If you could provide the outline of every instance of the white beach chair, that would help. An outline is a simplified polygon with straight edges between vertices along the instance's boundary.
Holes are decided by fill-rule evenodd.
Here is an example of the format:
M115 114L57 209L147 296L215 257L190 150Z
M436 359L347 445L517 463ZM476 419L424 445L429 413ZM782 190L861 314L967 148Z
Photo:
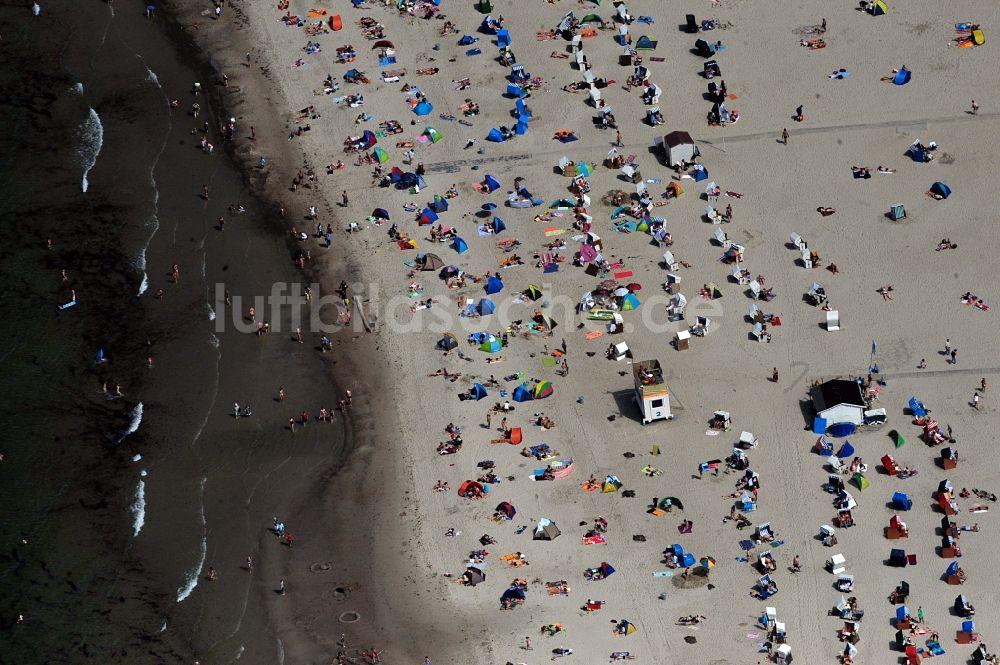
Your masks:
M846 559L841 552L832 556L827 562L827 569L834 575L838 576L846 572Z
M760 299L761 289L762 288L760 284L757 280L751 280L748 285L748 290L750 295L755 299Z
M725 250L729 249L732 243L728 238L726 233L720 228L716 228L713 233L713 237L716 242Z
M738 284L743 285L749 284L749 279L746 275L744 267L740 264L736 264L733 268L731 272L731 276Z
M838 310L831 310L826 312L826 327L827 331L837 331L841 329Z
M663 258L665 266L667 270L679 270L679 265L671 251L668 251L663 254Z
M792 232L789 239L789 243L799 250L805 250L807 247L807 243L803 240L799 234Z
M808 249L801 249L801 259L804 268L808 269L812 269L813 265L810 252Z

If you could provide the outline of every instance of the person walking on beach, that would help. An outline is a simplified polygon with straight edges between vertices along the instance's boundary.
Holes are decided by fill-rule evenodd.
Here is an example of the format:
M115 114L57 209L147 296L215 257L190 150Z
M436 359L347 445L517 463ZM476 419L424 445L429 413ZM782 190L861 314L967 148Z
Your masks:
M491 412L487 412L486 417L486 428L489 429L491 428Z
M925 615L923 607L918 605L917 616L918 621L921 625L925 623Z
M979 107L979 106L975 100L971 100L971 115L977 115Z
M346 208L349 204L349 199L346 190L342 191L342 206Z
M972 402L973 407L978 411L980 410L980 403L981 399L980 394L977 390L974 394Z
M804 121L804 108L801 104L796 108L795 115L795 119L798 123Z
M282 578L279 582L278 591L280 595L285 595L285 582Z
M799 555L794 555L792 563L791 572L796 573L801 572L802 569L801 562Z
M524 650L532 650L531 641L530 636L525 636L525 641Z
M621 134L620 130L616 130L616 135L615 146L619 147L623 147L623 143Z
M251 573L252 573L253 568L252 561L252 557L251 555L247 555L246 560L246 570Z
M209 199L209 190L208 185L203 185L202 198L206 201L210 200Z
M277 398L279 402L283 402L285 397L285 392L283 388L284 387L279 387L278 392L278 398Z
M289 417L289 418L288 422L290 431L294 433L295 431L295 421L294 417Z
M775 368L774 366L772 375L771 380L773 383L777 383L779 379L779 375L778 371L776 367Z
M953 365L957 364L957 349L952 349L951 352L951 364L954 364Z
M209 581L216 581L217 577L217 573L215 569L213 569L215 568L210 566L208 574L206 578Z
M787 128L782 129L782 143L787 146L788 145L789 135Z
M981 377L980 387L980 391L981 393L985 393L987 389L987 383L985 377Z
M946 356L950 355L951 349L951 343L950 338L947 338L945 342L944 351L944 352Z

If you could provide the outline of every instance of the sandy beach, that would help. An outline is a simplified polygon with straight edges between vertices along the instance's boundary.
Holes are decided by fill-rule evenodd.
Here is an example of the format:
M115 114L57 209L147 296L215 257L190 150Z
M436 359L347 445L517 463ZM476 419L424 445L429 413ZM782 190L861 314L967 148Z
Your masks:
M508 75L472 1L442 0L439 18L419 19L379 4L228 3L214 19L211 5L179 8L179 25L205 52L216 79L204 83L237 122L231 147L252 183L281 204L266 220L287 239L270 239L267 249L304 261L252 274L242 296L267 296L274 281L314 280L314 308L328 323L350 310L350 323L331 335L333 357L318 351L323 330L306 326L299 362L337 377L333 389L297 372L301 390L324 385L308 409L335 405L349 389L354 402L342 418L347 458L339 469L326 454L324 435L287 454L299 470L274 484L265 465L253 466L255 482L274 490L266 506L256 501L253 484L211 496L210 545L218 561L241 561L248 546L262 552L262 583L225 589L231 569L209 590L199 585L188 621L203 662L291 662L365 662L361 652L375 646L385 663L541 663L558 656L590 664L626 652L638 662L749 664L769 659L765 607L775 607L796 661L834 663L845 650L829 557L842 553L864 616L853 662L902 661L889 595L902 579L910 584L909 613L926 615L912 641L926 652L932 631L949 658L969 659L978 644L956 644L955 595L969 595L980 642L991 644L1000 608L988 558L998 543L991 499L957 497L960 487L997 492L989 448L998 417L991 386L973 409L975 389L998 379L993 312L961 302L967 292L994 306L1000 291L990 276L996 113L990 44L957 49L955 23L992 20L983 3L937 4L919 0L875 17L848 5L763 8L738 0L671 5L632 0L629 36L658 42L640 53L665 123L650 127L641 87L625 88L634 67L621 65L611 4L495 0L492 13L510 33L516 60L536 80L525 134L500 143L485 140L490 128L515 125ZM869 375L889 422L847 437L868 468L866 490L852 485L854 527L837 529L838 545L825 548L817 534L837 517L824 456L817 454L809 389L816 382ZM617 130L597 128L587 94L563 89L584 79L562 35L544 36L571 10L577 19L597 11L607 24L581 43L619 127L622 157L633 158L673 241L669 248L622 222L608 196L621 189L631 203L636 186L606 164ZM255 443L285 441L299 409L260 398L291 378L277 373L287 352L279 346L225 376L231 394L245 381L255 384ZM744 430L760 442L745 453L759 480L758 501L742 531L728 519L742 471L699 474L701 463L729 456ZM669 388L674 419L643 425L635 404L632 361L658 360ZM947 585L935 493L945 478L955 487L960 532L964 586ZM367 129L386 153L385 171L423 168L426 187L417 192L384 185L342 145ZM575 307L608 278L641 300L614 336ZM737 123L712 127L697 38L726 46L716 56ZM906 405L914 395L953 433L960 463L945 472ZM691 133L709 179L681 178L666 166L657 139L673 130ZM768 522L777 540L756 545L776 559L777 594L763 601L750 594L759 577L742 544ZM777 297L755 302L734 279L713 234L719 229L743 248L742 265ZM587 213L550 203L573 195L557 163L563 157L591 166ZM433 240L416 216L455 187L436 224L455 229L469 250ZM230 398L219 398L206 434L231 443L219 456L234 460ZM434 271L413 270L421 252L432 252L467 275L465 285L452 288ZM907 540L886 540L895 491L912 497ZM272 505L297 535L294 551L275 553L266 531ZM706 574L665 565L663 551L674 544L715 564ZM607 271L578 265L586 225L601 240ZM522 384L552 383L552 395L491 413ZM828 332L826 312L803 299L813 281L822 284L842 329ZM668 320L667 273L678 275L687 306L683 320ZM491 274L503 281L492 315L458 316L484 297ZM751 304L773 315L769 344L751 339ZM497 478L479 501L459 496L458 487L491 471ZM528 209L504 205L517 177L542 204ZM459 583L471 555L485 561L486 580L473 587ZM572 473L548 482L530 478L554 460L572 460ZM700 317L712 323L681 352L671 342ZM818 254L820 266L807 270L789 239L794 232ZM878 460L887 453L919 474L906 479L884 473ZM915 140L938 144L930 163L916 163L905 152ZM716 21L715 29L694 35L681 31L687 13ZM477 331L508 340L492 354L467 341ZM540 518L556 522L562 534L551 542L531 538ZM501 596L519 579L526 588L523 602L501 610ZM917 567L887 568L890 548L916 555ZM391 40L396 62L381 68L374 35ZM622 482L615 492L587 491L580 484L612 476ZM540 257L564 240L557 271L543 272ZM461 450L444 456L449 423L461 429ZM606 562L617 570L607 580L587 581L583 573ZM426 116L410 110L415 85L434 109ZM614 362L604 352L616 342L627 342L632 358ZM503 418L523 436L517 445L499 442ZM528 325L538 313L559 324L549 335ZM664 496L684 504L661 516L649 510ZM712 225L705 209L729 206L729 222ZM709 427L716 410L732 414L729 430ZM501 501L517 508L513 520L491 519ZM926 195L936 180L953 189L944 201ZM913 73L906 86L883 80L904 66ZM600 542L586 544L597 520L607 522ZM450 353L435 347L447 332L459 343ZM479 231L496 217L507 226L500 234ZM489 394L479 401L462 399L477 383ZM501 181L497 192L479 191L488 174ZM351 68L364 72L369 83L345 82ZM668 182L684 188L677 199L662 198ZM708 202L703 192L714 181L723 195ZM544 444L554 452L537 460L528 449ZM562 580L570 590L550 595L546 584ZM886 216L896 202L907 210L901 221ZM297 345L284 319L280 344ZM349 304L334 294L342 280L349 285ZM693 627L676 624L689 614L706 617ZM357 55L338 63L338 48L348 45ZM273 593L272 580L285 579L288 594ZM380 207L392 219L380 224L369 216ZM706 284L717 285L721 298L702 297ZM954 364L944 355L946 338L958 353ZM365 103L351 108L344 96L361 94ZM333 14L342 17L342 30L328 30ZM265 459L281 469L279 449ZM541 298L519 297L531 284ZM258 342L245 332L240 351ZM666 249L679 265L664 269ZM328 74L339 89L323 93ZM414 242L389 237L390 226ZM379 128L397 120L397 135ZM579 140L555 140L566 129ZM937 251L945 237L958 247Z

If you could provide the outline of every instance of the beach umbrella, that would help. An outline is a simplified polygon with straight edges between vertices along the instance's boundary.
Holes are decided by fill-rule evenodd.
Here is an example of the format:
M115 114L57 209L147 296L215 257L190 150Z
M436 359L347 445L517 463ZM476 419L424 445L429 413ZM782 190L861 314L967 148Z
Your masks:
M419 116L424 116L428 115L432 112L433 108L431 104L425 100L417 104L413 109L415 114Z
M623 299L621 307L622 311L631 311L636 309L640 306L640 302L638 298L632 293L628 293Z
M376 41L373 45L371 49L383 48L394 49L395 47L392 41L385 39Z
M536 385L533 393L534 399L543 399L552 395L554 391L552 384L548 381L541 381Z
M618 282L612 279L608 279L603 281L598 285L597 290L604 293L612 293L619 286Z
M542 297L542 292L540 288L534 285L529 284L524 293L527 297L533 301L536 301Z
M365 130L362 136L362 140L365 148L370 148L377 143L377 139L375 134L370 130Z
M376 208L372 211L371 216L376 219L390 220L390 215L386 209L382 208Z
M497 204L490 202L482 204L481 209L487 211L491 211L497 208Z
M711 557L702 557L699 562L702 567L707 570L715 567L717 563L715 559Z
M680 509L680 510L684 510L684 507L681 501L676 497L669 496L661 499L658 503L658 507L665 509L668 507L676 507Z
M385 164L389 159L389 155L386 150L380 147L376 146L374 149L373 154L376 160L381 164Z
M642 288L640 284L636 283L631 283L626 286L626 287L629 291L633 292L636 291L640 291Z

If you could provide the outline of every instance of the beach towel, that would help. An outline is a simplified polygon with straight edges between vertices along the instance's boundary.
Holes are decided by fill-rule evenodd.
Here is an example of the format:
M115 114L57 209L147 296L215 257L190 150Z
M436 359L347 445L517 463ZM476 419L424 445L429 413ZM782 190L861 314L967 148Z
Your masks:
M624 279L630 278L634 275L632 271L625 271L621 272L614 272L614 278L619 280Z

